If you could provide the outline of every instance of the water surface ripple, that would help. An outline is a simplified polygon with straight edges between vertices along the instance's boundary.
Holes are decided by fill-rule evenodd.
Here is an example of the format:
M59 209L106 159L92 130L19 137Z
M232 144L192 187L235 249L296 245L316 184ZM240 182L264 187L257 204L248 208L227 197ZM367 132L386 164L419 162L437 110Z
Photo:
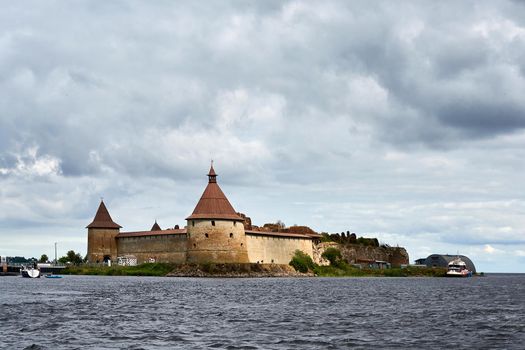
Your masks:
M196 349L208 348L229 349L424 349L525 349L525 275L490 275L483 278L459 279L422 278L333 278L213 279L126 277L66 276L62 279L26 279L15 277L0 277L0 349L150 349L173 348Z

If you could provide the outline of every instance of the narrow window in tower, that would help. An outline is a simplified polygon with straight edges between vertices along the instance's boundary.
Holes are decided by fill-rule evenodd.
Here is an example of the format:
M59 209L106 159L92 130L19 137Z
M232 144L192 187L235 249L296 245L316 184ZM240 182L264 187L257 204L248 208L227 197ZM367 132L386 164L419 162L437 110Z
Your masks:
M230 238L233 238L233 233L230 233Z
M211 221L212 226L215 226L215 221Z
M209 238L209 237L208 233L205 233L205 237L208 238Z
M196 244L193 244L194 248L196 248Z
M237 222L235 221L234 220L233 225L236 226Z
M240 244L242 248L243 244L243 243Z
M195 226L195 222L196 221L192 220L192 226Z

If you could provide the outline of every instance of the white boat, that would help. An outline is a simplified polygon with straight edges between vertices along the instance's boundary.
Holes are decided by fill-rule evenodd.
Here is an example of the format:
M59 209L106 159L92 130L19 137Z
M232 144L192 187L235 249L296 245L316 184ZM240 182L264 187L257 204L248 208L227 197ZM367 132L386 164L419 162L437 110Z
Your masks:
M36 268L32 267L28 267L24 266L21 271L22 277L29 278L40 278L40 270L39 270Z
M472 271L468 270L468 269L465 262L458 257L448 263L448 266L447 277L472 277Z

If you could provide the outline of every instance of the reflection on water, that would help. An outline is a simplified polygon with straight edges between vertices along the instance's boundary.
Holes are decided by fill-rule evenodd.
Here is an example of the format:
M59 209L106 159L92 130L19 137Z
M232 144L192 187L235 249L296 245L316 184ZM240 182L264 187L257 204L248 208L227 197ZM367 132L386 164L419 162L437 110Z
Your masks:
M127 277L66 276L62 279L25 279L17 277L0 277L0 349L149 349L176 348L279 349L312 349L365 348L388 349L455 348L466 349L479 348L522 349L525 338L525 275L490 275L484 278L459 279L419 278L340 278L208 279Z

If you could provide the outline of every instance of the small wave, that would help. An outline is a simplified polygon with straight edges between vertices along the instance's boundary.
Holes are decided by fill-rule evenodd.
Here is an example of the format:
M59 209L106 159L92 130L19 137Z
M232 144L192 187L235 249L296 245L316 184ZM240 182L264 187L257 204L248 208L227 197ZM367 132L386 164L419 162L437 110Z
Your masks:
M48 348L40 345L35 344L31 344L31 345L24 348L23 350L44 350Z
M364 348L386 349L391 348L415 349L426 348L469 348L521 348L525 328L525 275L482 279L483 287L473 292L467 283L456 281L452 291L447 281L436 279L355 279L350 283L344 279L294 279L206 280L184 279L173 280L142 278L125 279L108 277L71 278L66 285L54 284L52 294L47 284L33 284L31 289L24 288L19 282L7 280L3 287L1 304L3 325L0 342L8 348L68 350L75 348L126 349L200 348L243 349L275 349L290 348L309 349ZM325 301L328 297L332 301L329 307ZM40 301L34 302L35 294Z

